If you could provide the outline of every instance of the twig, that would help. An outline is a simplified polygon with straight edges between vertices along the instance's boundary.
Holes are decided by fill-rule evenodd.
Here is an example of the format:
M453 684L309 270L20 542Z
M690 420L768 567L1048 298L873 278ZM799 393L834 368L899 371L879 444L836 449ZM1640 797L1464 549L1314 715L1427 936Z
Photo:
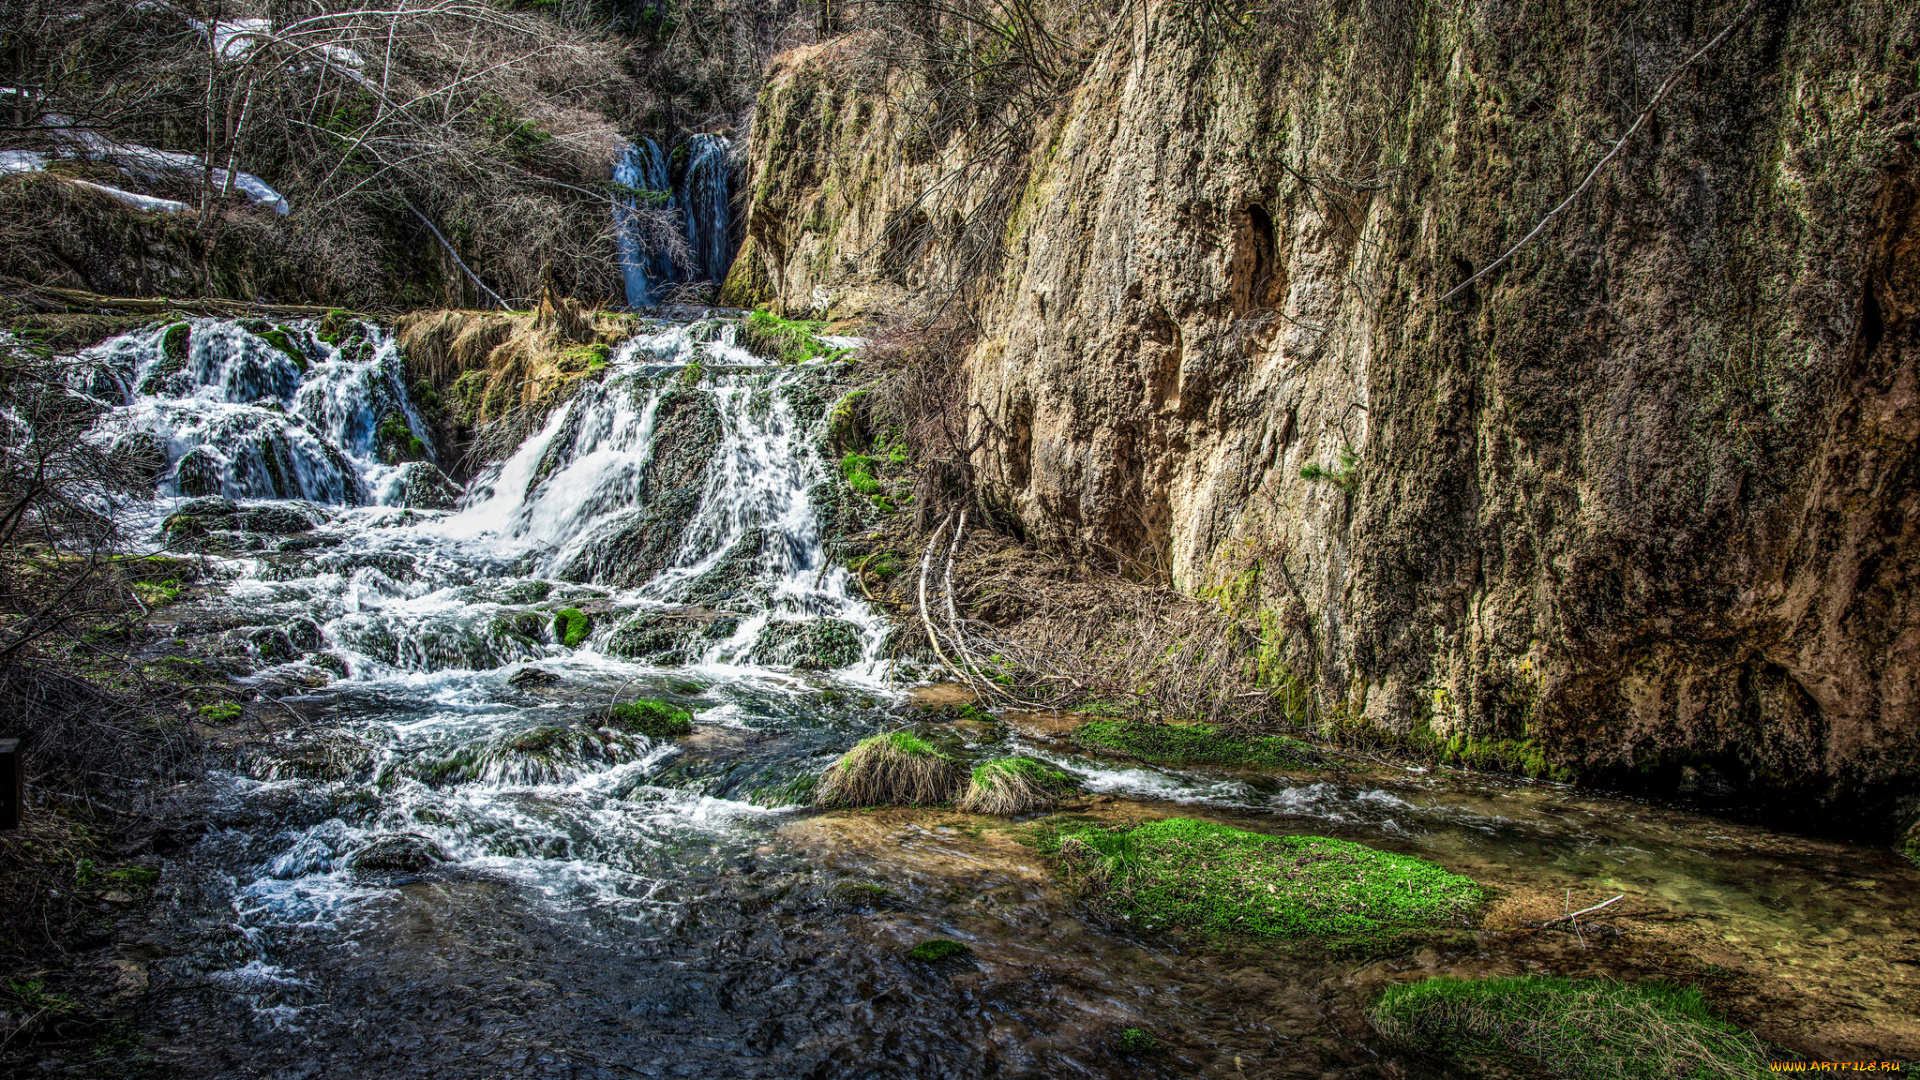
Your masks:
M431 220L408 201L404 204L431 232L470 280L501 309L511 311L511 307L479 279L440 232Z
M1757 5L1758 0L1749 0L1739 13L1711 40L1675 69L1609 153L1596 164L1568 197L1543 217L1529 233L1498 258L1442 296L1437 303L1444 303L1502 265L1543 231L1548 224L1571 205L1594 181L1599 173L1618 156L1660 103L1677 85L1682 75L1731 34Z
M1562 916L1537 924L1538 928L1546 928L1562 921L1569 921L1576 920L1580 916L1589 914L1607 907L1623 899L1625 894L1620 894L1608 900L1576 912L1570 912Z

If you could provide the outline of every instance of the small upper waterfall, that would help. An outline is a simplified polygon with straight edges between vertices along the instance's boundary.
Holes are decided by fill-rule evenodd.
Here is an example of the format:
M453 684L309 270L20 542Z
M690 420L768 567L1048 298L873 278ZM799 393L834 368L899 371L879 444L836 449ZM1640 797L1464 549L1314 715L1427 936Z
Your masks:
M656 286L672 280L672 265L667 253L648 245L636 218L642 208L671 203L672 195L666 160L658 145L651 139L645 139L639 144L626 144L614 162L613 181L637 194L616 196L613 209L617 249L629 307L651 306L656 303Z
M613 164L613 181L634 193L616 196L613 209L617 248L629 307L652 306L660 301L663 286L676 281L722 283L734 257L731 238L729 140L716 134L696 133L669 157L652 138L624 146ZM639 215L644 209L664 207L673 212L688 248L688 264L678 266L660 245L651 241Z
M699 274L706 280L718 283L724 280L732 255L729 237L729 197L728 140L720 136L702 133L692 136L688 144L688 163L680 194L686 214L688 240Z

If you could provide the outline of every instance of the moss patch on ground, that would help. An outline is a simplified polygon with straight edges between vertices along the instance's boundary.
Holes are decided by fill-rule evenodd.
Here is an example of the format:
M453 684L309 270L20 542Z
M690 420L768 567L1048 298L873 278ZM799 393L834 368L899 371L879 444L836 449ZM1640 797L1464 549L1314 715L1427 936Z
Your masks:
M1161 765L1223 765L1280 768L1297 768L1314 764L1317 755L1306 742L1275 736L1239 737L1202 724L1167 724L1153 722L1103 719L1086 722L1072 731L1071 740L1086 749L1102 753L1118 754Z
M1576 1080L1688 1077L1703 1080L1764 1075L1769 1071L1759 1042L1733 1025L1712 1016L1698 990L1659 983L1633 983L1540 976L1470 979L1445 976L1389 988L1369 1009L1370 1021L1395 1047L1479 1074L1496 1065L1519 1068L1528 1074Z
M1056 856L1067 871L1095 890L1102 905L1151 929L1176 926L1210 935L1311 939L1335 946L1390 943L1463 926L1486 893L1476 882L1423 860L1381 851L1342 840L1308 836L1272 836L1191 819L1173 818L1128 829L1068 825L1041 837L1041 849Z
M740 323L738 338L739 345L759 358L786 363L801 363L821 357L830 357L841 351L818 341L817 335L824 325L816 322L783 319L764 311L756 311Z
M907 954L910 960L926 963L934 963L966 955L970 950L965 944L947 939L933 939L914 946Z
M609 708L605 718L608 726L624 732L643 734L651 738L665 738L688 735L692 730L692 718L689 711L658 699L641 699L636 701L617 704Z

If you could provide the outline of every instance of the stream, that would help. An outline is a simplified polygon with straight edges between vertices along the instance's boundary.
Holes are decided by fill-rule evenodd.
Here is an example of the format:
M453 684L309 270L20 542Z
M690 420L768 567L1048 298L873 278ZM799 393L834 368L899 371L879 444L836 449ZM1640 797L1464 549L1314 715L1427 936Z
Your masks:
M304 1077L1360 1077L1424 1075L1380 1049L1360 1010L1382 986L1423 975L1548 972L1687 981L1764 1040L1827 1059L1920 1058L1920 872L1889 851L1773 832L1675 808L1522 781L1371 765L1280 777L1151 767L1078 754L1062 738L1071 720L1042 713L953 722L915 702L931 671L887 660L889 625L833 556L833 536L860 525L823 446L831 406L852 383L848 364L768 365L735 346L727 319L646 325L511 454L456 492L433 461L394 462L396 438L435 454L393 340L369 322L326 341L317 322L262 326L195 318L185 348L163 326L110 340L75 357L74 389L100 402L103 444L164 453L153 496L119 510L148 547L206 552L215 580L155 618L197 653L225 658L258 695L201 797L206 827L169 852L139 954L152 986L141 1010L142 1043L185 1075ZM1057 883L1026 839L1031 825L929 809L821 813L805 807L814 778L857 738L911 724L965 755L1025 752L1075 772L1087 791L1059 812L1109 822L1192 814L1267 832L1328 834L1430 859L1497 889L1483 928L1463 940L1385 959L1200 941L1103 917ZM691 710L693 735L661 741L600 726L599 708L644 695ZM1532 925L1618 894L1627 898L1583 935ZM933 936L968 942L970 960L915 965L904 951ZM1123 1027L1150 1029L1164 1050L1129 1058L1114 1046ZM555 614L577 608L592 625L576 648L556 638Z

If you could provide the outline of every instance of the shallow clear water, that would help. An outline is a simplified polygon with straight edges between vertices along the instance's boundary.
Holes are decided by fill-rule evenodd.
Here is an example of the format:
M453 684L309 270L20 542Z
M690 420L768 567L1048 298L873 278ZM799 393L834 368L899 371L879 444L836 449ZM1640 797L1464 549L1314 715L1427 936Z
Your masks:
M1008 717L1006 726L921 724L964 753L1031 752L1079 774L1089 794L1061 812L1104 821L1196 813L1267 831L1326 833L1425 856L1498 887L1502 894L1476 939L1385 961L1199 943L1106 920L1057 885L1015 824L933 810L819 814L800 808L810 780L857 738L914 721L901 688L917 674L884 661L886 627L831 556L836 486L823 447L825 416L841 383L834 365L768 368L732 346L725 324L659 325L624 344L610 368L446 511L418 507L377 443L384 416L421 431L390 343L372 326L339 348L293 326L306 370L243 326L196 321L187 365L155 382L166 351L159 330L89 350L78 387L102 401L101 439L148 431L166 447L154 505L129 511L166 543L162 519L185 506L182 461L208 471L191 482L255 508L291 508L325 523L287 532L216 528L223 578L208 599L167 612L184 640L245 662L262 697L233 736L235 762L206 793L207 833L167 864L153 937L156 1007L145 1020L150 1039L194 1076L1403 1076L1374 1044L1359 1007L1384 982L1426 973L1543 970L1697 981L1761 1035L1811 1053L1920 1052L1920 925L1910 901L1920 876L1889 853L1768 833L1664 808L1533 785L1384 770L1255 777L1156 768L1084 757L1059 740L1060 717ZM670 699L695 713L695 735L663 742L604 728L596 711L639 695ZM1528 925L1617 893L1630 895L1591 940ZM973 960L933 967L906 962L904 950L932 935L969 941ZM1122 1058L1113 1043L1124 1026L1150 1027L1168 1047L1153 1059ZM571 606L594 621L578 649L555 640L553 614ZM240 414L253 441L216 433Z

